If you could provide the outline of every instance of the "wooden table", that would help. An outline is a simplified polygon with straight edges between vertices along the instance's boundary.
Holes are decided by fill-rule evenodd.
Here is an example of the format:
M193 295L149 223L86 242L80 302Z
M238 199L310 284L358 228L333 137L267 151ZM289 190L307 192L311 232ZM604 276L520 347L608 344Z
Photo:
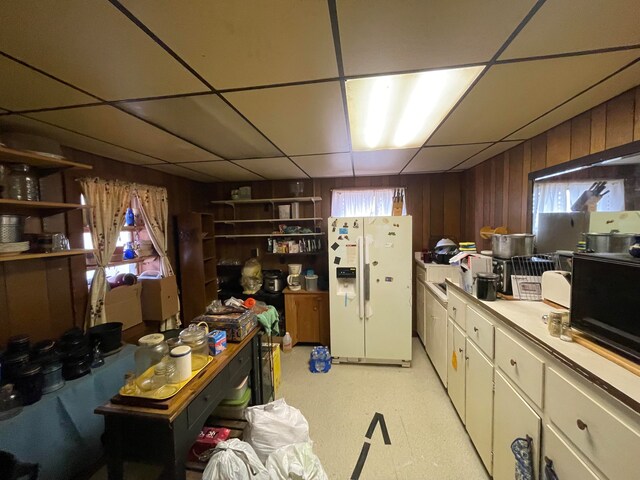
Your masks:
M111 401L96 409L95 413L105 416L105 440L107 456L108 478L112 480L123 480L123 460L128 459L164 464L164 478L185 480L185 463L188 452L208 417L220 402L228 395L229 389L237 385L245 376L250 375L252 399L252 404L262 404L261 373L261 335L256 327L241 343L227 343L227 349L219 355L177 394L162 405L164 409L116 404Z

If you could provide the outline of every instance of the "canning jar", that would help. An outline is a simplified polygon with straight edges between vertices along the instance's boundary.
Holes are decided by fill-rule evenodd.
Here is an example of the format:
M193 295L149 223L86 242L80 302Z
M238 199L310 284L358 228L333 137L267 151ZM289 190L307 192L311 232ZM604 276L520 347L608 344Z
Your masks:
M168 347L164 339L164 335L157 333L143 336L138 341L139 346L134 355L136 367L136 381L139 387L144 390L149 390L150 386L148 380L153 375L153 371L148 372L149 369L159 363L168 355L169 351Z
M179 336L182 343L191 347L191 367L193 371L203 368L208 362L209 351L207 334L208 336L208 327L204 324L191 324L189 327L181 331Z
M9 178L9 198L17 200L38 201L39 199L39 185L37 176L33 171L30 166L23 164L20 164L12 166Z

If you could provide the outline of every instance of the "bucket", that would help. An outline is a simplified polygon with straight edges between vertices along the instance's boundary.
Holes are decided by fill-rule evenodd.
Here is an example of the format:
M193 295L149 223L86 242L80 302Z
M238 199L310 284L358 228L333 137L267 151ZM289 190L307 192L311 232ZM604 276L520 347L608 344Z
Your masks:
M317 291L318 289L318 276L316 275L306 275L305 278L305 289L308 291Z

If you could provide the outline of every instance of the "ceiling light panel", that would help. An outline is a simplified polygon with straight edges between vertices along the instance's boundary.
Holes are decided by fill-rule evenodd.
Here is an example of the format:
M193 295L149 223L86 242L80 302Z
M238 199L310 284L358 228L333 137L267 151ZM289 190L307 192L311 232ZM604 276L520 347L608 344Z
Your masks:
M384 150L361 152L353 152L353 160L356 175L373 175L398 174L411 158L415 155L418 150L414 148L409 149L404 149Z
M339 81L313 84L282 87L228 93L224 95L241 113L288 155L296 155L347 152L349 148L344 109Z
M500 140L514 131L570 98L577 93L591 86L630 62L636 59L640 52L623 51L602 54L588 55L522 62L492 66L429 140L428 145L494 142Z
M5 57L0 56L0 96L0 104L15 111L91 103L97 101L92 97L61 83Z
M260 175L266 179L274 180L279 179L290 179L307 178L307 175L290 160L286 156L266 159L251 159L237 160L233 162L237 165L248 169Z
M621 46L640 44L640 6L637 0L609 0L605 1L547 1L514 39L501 56L501 60L590 50Z
M125 0L123 4L181 57L216 88L221 89L262 85L326 78L335 78L338 74L327 2L290 0L267 1L261 0L225 1L196 0L184 1Z
M0 131L13 131L37 135L55 140L61 145L84 151L130 164L143 165L163 162L163 160L145 155L76 133L26 117L17 115L0 116Z
M127 148L174 163L199 161L220 160L220 158L157 128L129 114L110 106L94 106L36 113L28 116L41 120Z
M455 171L464 170L471 168L521 143L521 141L506 141L502 142L496 143L467 160L454 168Z
M260 176L245 169L229 161L223 161L221 162L202 162L181 164L181 165L198 172L203 173L218 178L223 181L240 181L263 180Z
M408 148L421 146L482 71L484 67L468 67L459 69L439 70L417 73L346 80L347 99L353 151L361 151L396 148Z
M485 144L459 145L451 146L428 147L421 149L409 164L403 171L403 173L422 173L446 171L492 144L487 143Z
M148 168L172 175L181 177L200 182L211 183L219 181L219 179L206 174L201 173L175 164L163 164L161 165L153 165L146 167Z
M351 154L347 153L336 153L332 154L315 155L292 157L292 159L312 178L339 177L352 177L353 173L351 159Z
M490 2L479 2L475 0L440 1L406 0L401 2L385 0L338 0L337 4L343 62L346 75L375 74L446 67L488 62L535 4L535 0L494 0Z
M259 157L275 156L280 153L271 143L220 98L212 94L168 99L122 103L121 107L169 130L228 159L254 158Z
M183 93L206 90L205 86L116 8L106 1L66 0L62 2L53 0L2 2L2 27L0 31L0 50L102 98L111 100Z

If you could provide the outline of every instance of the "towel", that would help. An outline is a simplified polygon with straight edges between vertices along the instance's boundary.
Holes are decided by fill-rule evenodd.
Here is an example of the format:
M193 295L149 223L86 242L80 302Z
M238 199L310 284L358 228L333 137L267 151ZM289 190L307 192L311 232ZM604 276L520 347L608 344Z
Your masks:
M279 336L279 316L277 311L275 307L270 305L265 312L261 313L257 315L258 320L263 326L267 335L272 335L272 332Z
M532 438L526 435L526 438L518 438L513 441L511 448L515 458L515 480L534 480L534 474L532 460Z

